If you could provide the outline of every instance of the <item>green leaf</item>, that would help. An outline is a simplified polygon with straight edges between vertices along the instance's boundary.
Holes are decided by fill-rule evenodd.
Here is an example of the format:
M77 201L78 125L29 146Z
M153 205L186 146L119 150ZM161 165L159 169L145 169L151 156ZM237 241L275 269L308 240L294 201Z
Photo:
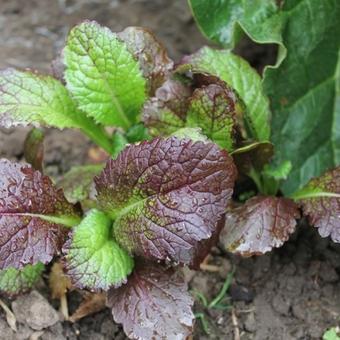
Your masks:
M278 14L279 10L275 0L204 0L189 0L189 4L192 10L193 15L201 31L207 38L228 48L233 48L239 39L243 31L253 40L260 43L281 43L281 33L282 21Z
M132 271L134 264L133 260L114 240L112 234L112 221L103 213L95 209L90 211L80 224L74 228L71 239L67 241L63 251L65 254L66 266L66 270L74 285L79 288L87 288L93 290L98 290L100 289L107 290L112 287L116 287L126 282L126 278Z
M339 327L333 327L326 331L323 335L323 340L340 340L339 332L340 333Z
M204 47L194 54L184 59L183 64L177 68L177 72L184 72L189 70L195 73L207 73L218 77L224 81L235 90L246 106L244 117L246 128L248 133L248 137L260 141L268 140L270 136L270 126L269 122L270 118L269 102L263 91L260 77L254 69L243 59L226 50L215 50L208 47Z
M127 49L125 43L118 40L116 35L107 28L101 26L95 22L85 22L71 29L64 52L64 61L66 65L65 76L67 87L82 110L99 122L105 125L113 125L122 127L126 129L136 122L140 110L145 100L146 84L138 63Z
M294 167L282 188L283 192L288 195L300 188L312 177L320 175L326 170L340 164L340 59L340 2L336 0L316 0L312 1L302 0L285 1L280 17L285 24L283 28L283 42L287 48L288 53L286 58L277 69L267 69L264 81L265 89L271 100L273 115L272 128L273 132L272 139L276 148L276 163L289 159Z
M13 268L9 268L4 270L0 270L0 291L10 296L25 292L33 287L33 286L39 279L44 269L44 265L41 263L34 265L27 265L20 270Z
M228 87L223 87L216 84L211 84L195 90L192 96L186 119L186 126L191 127L198 127L202 128L202 132L210 139L221 147L229 151L233 149L235 138L235 134L236 114L235 110L236 102L236 97L232 90Z
M75 104L69 95L65 87L57 80L49 76L44 76L29 72L24 72L9 68L4 70L0 71L0 126L7 128L23 125L33 124L59 128L79 128L99 145L109 152L111 147L107 138L103 132L95 123L76 108Z
M176 137L179 139L189 139L193 141L193 142L200 141L205 142L209 142L208 138L203 134L202 135L202 130L199 128L189 128L185 127L187 128L181 128L172 134L170 135Z
M265 165L263 171L263 175L267 177L272 178L276 180L286 180L292 168L292 165L290 161L283 161L282 163L277 166L272 165Z

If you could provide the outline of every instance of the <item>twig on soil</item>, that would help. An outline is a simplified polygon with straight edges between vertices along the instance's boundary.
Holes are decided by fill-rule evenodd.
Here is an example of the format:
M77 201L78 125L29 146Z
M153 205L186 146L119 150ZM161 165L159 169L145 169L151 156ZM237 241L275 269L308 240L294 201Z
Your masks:
M16 318L12 311L9 308L0 298L0 306L4 311L6 316L6 320L11 329L15 332L17 332L16 322Z
M238 324L238 321L235 311L234 307L231 312L232 322L234 329L234 340L240 340L240 332Z
M220 269L220 267L215 265L212 265L208 263L211 256L209 255L208 254L200 265L200 269L204 271L213 272L218 272Z

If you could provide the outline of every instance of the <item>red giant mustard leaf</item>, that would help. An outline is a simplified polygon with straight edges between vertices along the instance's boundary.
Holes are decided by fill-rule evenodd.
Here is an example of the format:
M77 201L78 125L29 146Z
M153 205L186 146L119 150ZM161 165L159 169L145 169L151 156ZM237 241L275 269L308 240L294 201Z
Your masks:
M235 133L236 114L235 110L236 102L236 95L227 85L223 86L215 84L211 84L195 90L190 100L190 104L187 116L187 126L192 127L198 127L202 128L202 132L210 139L216 143L221 147L231 151L233 148Z
M327 172L323 175L317 178L312 179L305 187L292 196L295 198L301 199L300 203L302 207L304 216L307 216L310 224L318 228L319 234L323 237L331 236L331 237L334 242L340 242L340 166Z
M228 251L239 254L243 256L259 255L267 252L275 247L279 247L288 239L290 234L294 232L296 224L296 219L300 217L298 206L292 201L286 198L270 196L257 196L250 199L243 205L229 210L226 215L226 219L225 227L221 236L221 240Z
M118 37L124 41L130 53L134 55L138 59L140 67L144 76L149 81L149 94L154 95L156 89L162 85L168 76L174 65L173 61L168 56L165 47L161 44L150 30L139 27L129 27L118 34Z
M121 152L115 160L109 160L101 175L95 179L98 195L98 199L102 209L114 219L113 231L116 239L125 249L150 259L163 260L171 260L175 262L187 264L193 263L195 253L201 241L209 239L218 231L217 224L225 210L232 193L237 171L230 156L213 143L195 142L185 139L170 138L162 139L157 138L150 142L143 142L138 145L131 145Z
M178 80L168 80L156 91L155 96L150 99L145 103L143 111L143 120L145 124L149 129L149 133L153 136L168 136L184 126L185 122L185 117L189 104L188 100L191 94L191 89Z
M72 226L78 222L79 218L73 206L67 202L61 190L57 189L49 178L34 170L30 165L15 163L2 159L0 163L0 270L11 267L22 268L27 264L46 263L50 262L55 254L59 252L64 241L67 230L62 225Z
M129 279L127 284L117 289L110 290L108 294L108 304L112 311L115 322L122 323L125 332L129 338L134 339L146 340L157 339L186 339L192 332L194 317L191 309L194 301L187 290L187 286L179 272L172 269L167 269L162 266L156 265L148 264L143 266L139 265L134 271Z

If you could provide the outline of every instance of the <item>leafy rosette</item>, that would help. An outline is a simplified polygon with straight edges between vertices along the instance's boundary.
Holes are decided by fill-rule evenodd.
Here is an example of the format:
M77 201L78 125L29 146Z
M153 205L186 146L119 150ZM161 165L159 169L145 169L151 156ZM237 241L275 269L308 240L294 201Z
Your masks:
M244 256L260 255L272 250L272 248L282 246L284 242L288 240L289 236L294 232L296 225L296 219L300 217L300 213L297 206L292 200L280 197L268 196L257 196L248 200L245 204L228 210L225 220L225 227L221 236L221 241L226 249L231 252Z
M185 264L194 264L194 258L197 251L202 244L210 245L206 240L210 239L218 230L218 223L225 211L232 194L237 172L232 159L227 152L222 150L216 144L172 137L167 139L157 138L151 141L129 146L122 151L115 160L109 160L101 175L95 178L98 200L101 207L114 221L113 226L113 234L118 243L130 252L152 260L163 260Z
M307 216L310 224L318 228L319 234L323 237L331 236L332 240L339 243L340 241L340 167L335 168L335 169L328 171L322 176L312 179L305 187L291 196L301 205L304 215Z
M142 262L137 265L127 284L117 289L110 290L108 294L108 305L112 310L113 317L116 322L123 324L124 331L130 339L141 339L145 340L154 339L185 339L193 332L194 315L191 309L193 306L194 302L187 289L187 285L184 280L180 272L170 268L166 268L160 265Z
M71 227L79 221L78 213L72 204L68 203L64 196L63 191L55 187L50 179L26 164L13 163L3 158L0 162L0 269L6 269L12 267L19 269L28 264L47 263L52 260L54 255L59 253L68 230L65 226Z

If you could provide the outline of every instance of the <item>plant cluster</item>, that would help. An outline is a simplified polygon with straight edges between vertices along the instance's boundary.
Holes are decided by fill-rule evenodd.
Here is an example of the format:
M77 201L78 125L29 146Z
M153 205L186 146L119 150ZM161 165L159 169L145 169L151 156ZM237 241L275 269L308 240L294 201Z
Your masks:
M115 321L122 324L125 332L131 339L181 339L191 335L194 322L193 301L180 270L181 265L196 269L219 239L226 250L244 256L259 255L283 244L295 230L298 219L303 215L317 228L322 236L330 235L335 242L340 242L340 167L296 180L297 164L279 147L279 157L275 156L271 135L271 110L261 77L241 58L230 51L205 47L174 65L164 48L147 29L132 27L116 34L94 22L87 21L71 29L64 50L52 65L53 76L11 69L0 71L0 125L6 127L26 125L79 129L108 153L107 163L74 168L57 184L43 173L42 133L33 129L26 140L25 155L29 164L17 163L4 159L0 160L0 291L12 296L30 288L44 270L44 266L61 255L64 269L75 287L92 291L105 291ZM193 11L203 8L194 6L200 2L192 0Z

